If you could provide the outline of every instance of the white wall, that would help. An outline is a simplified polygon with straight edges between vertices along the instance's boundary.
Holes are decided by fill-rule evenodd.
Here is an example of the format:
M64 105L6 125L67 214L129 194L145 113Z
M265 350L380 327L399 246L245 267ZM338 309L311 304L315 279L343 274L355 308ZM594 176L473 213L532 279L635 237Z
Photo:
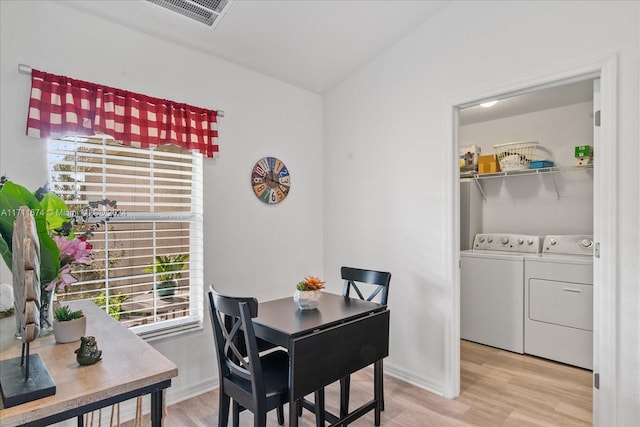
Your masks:
M484 179L480 181L487 200L477 207L482 210L483 227L481 233L515 233L545 235L552 234L593 234L593 170L567 171L559 173ZM481 154L496 154L493 145L517 141L539 141L537 153L540 159L552 160L556 166L574 166L574 146L593 145L593 102L586 102L483 122L460 126L459 145L477 145L481 150Z
M46 181L46 151L44 142L24 136L31 77L17 72L19 62L41 70L207 108L222 109L225 113L219 124L220 154L214 159L204 159L205 285L214 284L222 291L253 295L262 300L292 295L295 283L308 274L323 275L322 252L323 243L321 198L322 190L322 101L321 97L229 63L143 35L51 2L27 1L1 1L1 63L0 172L33 190ZM217 385L217 372L209 321L205 318L205 330L151 343L178 366L179 374L168 393L171 402ZM266 206L254 196L250 183L251 170L256 161L267 155L276 156L285 162L292 176L292 188L287 198L277 206ZM11 283L10 277L3 264L0 280Z
M605 284L617 287L620 297L615 321L619 326L618 349L610 349L617 359L618 426L637 425L640 419L637 397L640 393L638 336L639 218L638 118L639 2L525 2L482 2L452 2L424 25L325 95L325 272L336 271L343 264L387 270L393 273L389 303L392 315L390 355L384 369L437 392L443 392L446 368L452 362L444 359L450 324L455 324L449 301L456 287L457 265L454 253L455 176L452 165L458 155L452 148L452 108L456 102L472 99L497 88L590 61L601 56L619 53L618 108L618 167L610 172L619 174L618 237L620 258L617 283Z
M575 104L522 114L460 126L459 133L459 145L476 145L480 147L482 155L496 154L493 145L521 141L538 141L537 154L539 158L554 161L556 166L574 166L574 146L593 145L593 101Z

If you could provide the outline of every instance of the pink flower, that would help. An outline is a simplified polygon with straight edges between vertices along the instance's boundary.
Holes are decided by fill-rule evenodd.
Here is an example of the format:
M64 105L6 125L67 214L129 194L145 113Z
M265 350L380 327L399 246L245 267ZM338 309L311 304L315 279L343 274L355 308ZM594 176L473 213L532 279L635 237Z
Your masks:
M70 239L60 236L53 236L53 239L58 247L59 251L60 269L57 277L44 287L45 291L55 291L53 290L63 291L67 286L79 281L72 275L72 266L79 264L90 265L92 261L91 253L92 245L86 241L86 237L81 237Z
M65 265L70 263L90 265L92 261L90 257L92 246L90 243L86 242L86 239L82 237L80 238L68 239L61 236L54 236L53 238L59 248L61 265Z
M71 264L67 264L59 270L58 276L45 287L45 291L52 291L57 289L59 291L64 291L67 286L77 282L78 281L71 273Z

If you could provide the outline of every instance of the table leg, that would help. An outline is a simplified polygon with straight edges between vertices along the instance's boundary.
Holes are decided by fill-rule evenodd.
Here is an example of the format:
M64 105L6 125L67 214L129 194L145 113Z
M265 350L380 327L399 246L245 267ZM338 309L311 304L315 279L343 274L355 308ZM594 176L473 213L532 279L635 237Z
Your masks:
M298 427L298 405L300 404L298 400L296 399L291 399L289 402L289 426L292 427Z
M374 412L374 425L379 427L380 423L382 404L383 399L382 394L383 393L382 386L383 378L382 359L374 363L374 397L376 401L376 404Z
M316 427L325 427L325 394L324 387L314 392L315 401L316 421Z
M350 374L340 379L340 417L344 417L348 415L349 411L348 409L350 389Z
M162 427L163 405L163 390L159 389L151 393L151 423L152 427Z

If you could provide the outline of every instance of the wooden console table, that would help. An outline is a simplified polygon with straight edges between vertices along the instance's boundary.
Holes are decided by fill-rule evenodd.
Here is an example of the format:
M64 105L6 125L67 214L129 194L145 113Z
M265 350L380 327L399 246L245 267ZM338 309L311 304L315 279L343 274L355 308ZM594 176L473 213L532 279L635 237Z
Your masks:
M4 427L23 426L44 426L70 418L78 417L78 424L82 426L82 415L86 413L146 394L151 394L151 418L153 426L160 427L162 423L162 391L171 386L171 379L178 374L177 366L136 335L121 325L90 301L68 303L72 309L82 309L87 318L87 336L95 336L99 348L102 352L102 360L93 365L87 366L77 365L75 351L81 343L57 344L53 335L39 338L31 343L31 353L39 354L56 384L57 394L5 409L0 401L0 425ZM15 339L15 317L0 319L0 360L20 357L21 341Z

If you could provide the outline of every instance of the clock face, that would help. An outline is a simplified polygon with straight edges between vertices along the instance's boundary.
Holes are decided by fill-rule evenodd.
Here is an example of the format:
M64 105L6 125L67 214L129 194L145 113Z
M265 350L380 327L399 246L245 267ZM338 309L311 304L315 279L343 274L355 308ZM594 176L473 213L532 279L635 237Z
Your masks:
M286 198L290 189L290 177L289 172L284 163L280 160L274 157L264 157L254 165L251 176L251 185L256 196L263 202L269 204L277 204Z

